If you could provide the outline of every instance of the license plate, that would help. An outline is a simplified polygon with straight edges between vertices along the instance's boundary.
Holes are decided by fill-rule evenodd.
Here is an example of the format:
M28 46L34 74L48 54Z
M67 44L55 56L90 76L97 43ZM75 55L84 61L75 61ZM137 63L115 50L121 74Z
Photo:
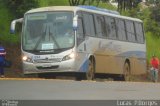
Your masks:
M51 65L47 65L49 64L45 65L42 65L42 67L51 67Z

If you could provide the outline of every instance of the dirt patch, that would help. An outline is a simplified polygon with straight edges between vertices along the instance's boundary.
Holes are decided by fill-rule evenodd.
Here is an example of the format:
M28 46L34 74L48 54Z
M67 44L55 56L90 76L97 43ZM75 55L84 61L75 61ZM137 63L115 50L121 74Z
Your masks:
M9 68L5 68L5 76L8 77L15 77L13 78L17 77L15 78L20 77L22 76L22 72L21 57L21 45L19 44L13 44L9 43L11 44L4 44L4 46L6 50L7 54L6 55L6 59L12 62L12 66Z

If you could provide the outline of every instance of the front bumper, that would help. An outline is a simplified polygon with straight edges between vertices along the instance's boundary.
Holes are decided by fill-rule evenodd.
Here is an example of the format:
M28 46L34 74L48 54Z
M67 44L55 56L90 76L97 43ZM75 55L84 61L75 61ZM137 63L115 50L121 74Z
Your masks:
M75 61L74 59L70 59L70 60L58 62L52 63L35 63L23 62L23 73L25 74L40 73L55 72L77 72L78 70L77 71Z

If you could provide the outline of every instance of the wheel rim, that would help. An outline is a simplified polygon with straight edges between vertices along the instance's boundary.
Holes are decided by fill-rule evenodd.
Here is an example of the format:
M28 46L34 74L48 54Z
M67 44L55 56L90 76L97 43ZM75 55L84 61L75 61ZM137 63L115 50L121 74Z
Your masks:
M94 78L94 66L93 61L92 63L90 59L89 61L89 65L88 70L86 74L87 80L93 80Z

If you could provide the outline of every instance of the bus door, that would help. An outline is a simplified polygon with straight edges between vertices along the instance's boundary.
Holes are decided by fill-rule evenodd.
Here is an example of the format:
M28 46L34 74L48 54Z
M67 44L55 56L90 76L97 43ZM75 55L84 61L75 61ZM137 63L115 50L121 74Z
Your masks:
M83 28L83 22L82 18L78 18L78 29L76 34L77 40L76 38L77 44L77 51L78 57L77 66L79 69L79 71L84 72L86 72L88 69L88 63L87 54L86 45L84 33Z

